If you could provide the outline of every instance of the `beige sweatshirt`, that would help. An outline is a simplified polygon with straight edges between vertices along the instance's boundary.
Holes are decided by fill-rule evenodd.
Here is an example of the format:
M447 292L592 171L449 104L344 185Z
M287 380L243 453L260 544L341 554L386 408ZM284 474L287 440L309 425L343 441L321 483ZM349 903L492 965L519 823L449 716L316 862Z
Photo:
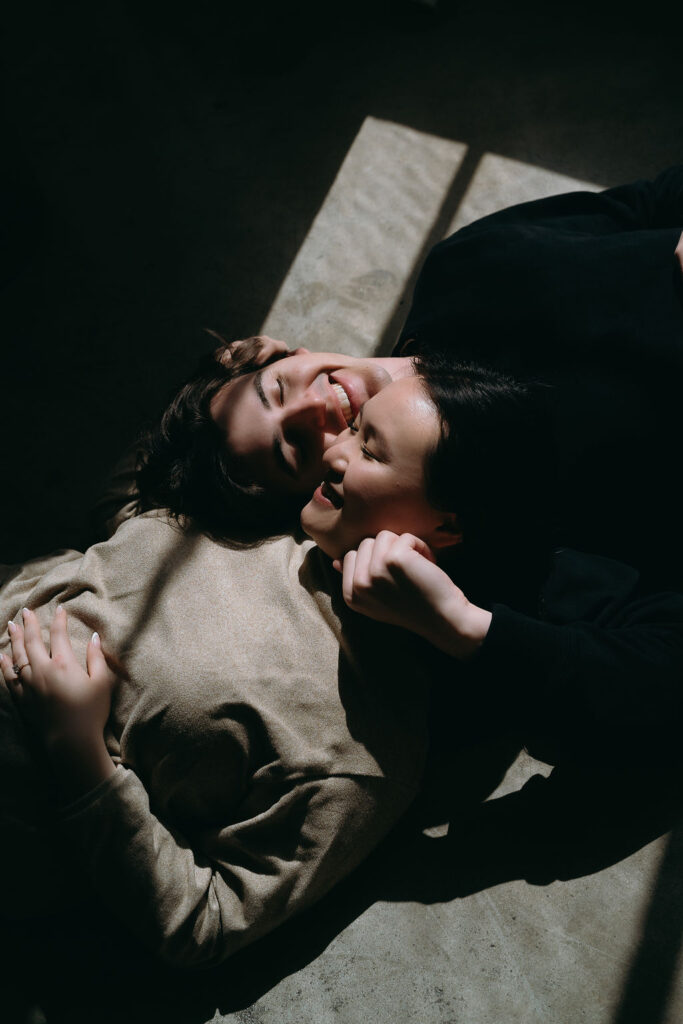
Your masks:
M151 513L125 522L111 539L84 552L62 552L7 571L0 595L0 621L18 617L23 604L37 610L46 633L57 602L67 607L73 646L81 659L92 630L99 630L105 651L116 653L127 673L115 695L107 744L118 766L112 778L68 807L61 807L40 753L33 750L3 682L0 691L0 857L4 914L32 914L64 904L89 887L163 958L186 966L220 960L321 896L362 859L397 820L416 793L426 751L427 686L416 645L408 636L349 612L342 603L338 575L311 541L284 537L254 549L234 550L181 530L161 514Z

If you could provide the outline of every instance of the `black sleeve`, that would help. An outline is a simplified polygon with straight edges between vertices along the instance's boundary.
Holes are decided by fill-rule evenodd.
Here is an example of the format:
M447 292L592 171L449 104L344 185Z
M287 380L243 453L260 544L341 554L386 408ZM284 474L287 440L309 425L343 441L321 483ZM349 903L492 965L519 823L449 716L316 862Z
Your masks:
M464 358L480 358L479 351L489 351L500 331L524 325L527 332L533 328L539 308L544 309L544 297L533 290L530 284L536 281L539 260L545 268L543 278L561 329L564 310L573 324L577 315L573 307L575 282L580 284L576 301L597 305L597 317L608 315L619 323L620 306L591 292L587 282L605 280L608 295L613 283L599 258L613 259L608 240L642 231L651 250L639 245L641 262L648 250L656 260L663 246L674 268L674 250L683 226L683 165L669 169L652 181L643 181L598 192L576 191L509 207L469 224L431 248L418 277L409 312L393 353L407 356L420 349L449 348L456 337L460 350L471 336L476 345L476 352L465 352ZM583 241L594 238L607 245L608 253L598 247L590 254L593 262L578 267L566 256L572 252L565 242L572 237ZM650 294L637 275L632 284L638 295ZM626 259L626 273L637 274L640 262ZM626 240L622 258L639 239ZM483 341L492 332L492 341Z
M613 188L599 194L604 203L609 205L624 218L625 226L630 221L633 228L653 229L683 227L683 165L677 165L663 172L653 181L639 181L633 184Z
M507 224L514 225L545 224L559 229L565 227L572 231L600 234L624 230L671 228L679 226L683 229L683 164L668 168L653 180L644 180L595 192L584 190L560 194L506 208L474 222L455 233L461 237Z
M633 736L634 728L642 733L667 730L679 720L683 690L683 595L676 593L642 593L637 571L611 560L564 550L559 553L541 599L541 617L535 619L502 605L494 605L491 627L478 660L491 685L515 688L521 722L533 722L532 729L555 735L571 735L574 742L582 738L614 740Z

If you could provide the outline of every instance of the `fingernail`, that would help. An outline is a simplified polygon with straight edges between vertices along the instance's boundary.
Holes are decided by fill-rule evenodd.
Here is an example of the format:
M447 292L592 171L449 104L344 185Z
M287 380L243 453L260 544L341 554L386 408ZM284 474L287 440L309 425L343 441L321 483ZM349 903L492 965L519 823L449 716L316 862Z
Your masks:
M92 636L91 641L93 645L99 647L100 645L100 638L98 632L93 632Z
M12 620L8 620L8 631L9 631L11 635L16 629L17 628L15 624Z
M30 610L26 607L25 606L22 610L22 613L24 617L30 613Z

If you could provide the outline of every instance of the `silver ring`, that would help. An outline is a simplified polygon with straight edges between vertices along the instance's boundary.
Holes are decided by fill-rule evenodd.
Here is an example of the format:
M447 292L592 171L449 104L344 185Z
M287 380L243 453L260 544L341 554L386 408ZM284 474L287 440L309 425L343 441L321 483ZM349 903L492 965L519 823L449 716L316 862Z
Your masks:
M16 676L21 680L21 672L27 667L31 664L27 661L27 662L20 666L15 663L11 666Z

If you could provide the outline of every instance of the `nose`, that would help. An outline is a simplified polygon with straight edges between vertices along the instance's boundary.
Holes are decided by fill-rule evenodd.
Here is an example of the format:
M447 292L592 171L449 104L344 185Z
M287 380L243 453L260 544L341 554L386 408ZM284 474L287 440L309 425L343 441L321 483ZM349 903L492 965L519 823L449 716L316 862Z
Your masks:
M333 442L327 447L323 454L323 464L325 471L331 471L343 475L348 464L350 451L350 445L353 435L349 428L337 436Z
M298 396L287 402L282 411L282 425L284 430L295 428L314 428L322 432L326 425L327 414L325 401L322 396L314 392L310 387Z

